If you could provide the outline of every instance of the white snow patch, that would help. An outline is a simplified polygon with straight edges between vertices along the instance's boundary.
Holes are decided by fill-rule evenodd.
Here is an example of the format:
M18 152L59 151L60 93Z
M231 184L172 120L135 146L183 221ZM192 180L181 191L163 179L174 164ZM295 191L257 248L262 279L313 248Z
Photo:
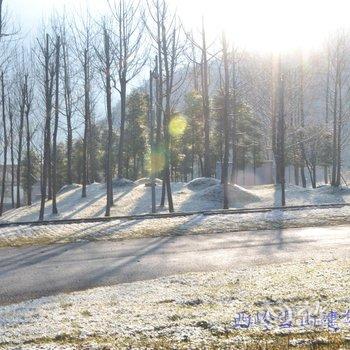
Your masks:
M113 187L120 187L129 186L133 186L135 185L134 181L124 178L115 178L117 179L113 179L112 182Z
M242 187L237 185L233 185L229 184L228 187L228 195L229 203L230 207L241 207L245 205L250 203L259 202L260 198L252 192L247 190ZM224 195L223 191L223 187L220 183L205 189L199 194L200 198L210 201L211 200L218 201L222 203Z
M57 197L59 215L52 215L52 205L51 201L46 202L45 219L49 220L92 217L104 217L106 202L106 189L105 184L94 183L87 186L87 198L82 198L82 190L80 185L75 184L63 187ZM222 186L217 179L199 178L187 183L172 183L173 198L175 211L185 212L218 209L222 208L223 195ZM151 188L143 185L148 182L146 178L135 182L125 179L115 180L119 185L113 188L115 205L111 209L111 216L118 216L151 213ZM229 185L229 203L231 208L252 208L264 206L280 206L281 196L280 188L274 185L258 186L247 188L235 185ZM350 202L350 189L333 190L330 186L324 186L314 189L288 185L286 189L286 197L287 205L334 203L341 203ZM33 205L7 211L0 219L0 222L33 221L38 219L40 203L36 202ZM156 202L160 202L162 189L160 185L162 181L158 179L159 186L156 186ZM163 207L157 207L157 212L167 212L167 206Z
M151 180L152 182L151 178L143 178L136 180L134 183L137 185L143 185L150 186L151 184ZM157 186L161 186L162 184L162 180L158 178L155 178L154 181Z
M237 314L244 311L252 315L258 312L292 310L295 323L289 331L292 338L294 333L298 336L304 329L300 324L300 317L306 309L312 312L347 312L350 300L348 290L350 279L349 271L350 260L317 261L311 260L238 269L231 271L204 273L193 273L161 278L149 281L137 282L38 299L8 306L0 307L0 343L7 344L6 348L23 348L34 349L52 345L54 349L65 346L63 335L76 342L86 342L86 348L91 348L96 339L115 342L115 348L123 348L119 342L126 337L135 343L139 340L153 342L159 339L165 339L175 348L183 341L188 341L197 348L204 348L213 344L224 347L226 341L234 342L244 337L249 341L250 332L235 330L233 321ZM349 336L349 325L339 323L343 337ZM277 324L271 323L270 333L282 331ZM254 334L265 331L256 327ZM46 343L40 345L41 339L45 339ZM46 344L50 339L52 344Z
M220 184L220 181L214 178L209 178L201 177L192 180L186 184L186 187L191 190L195 191L202 190L214 185Z

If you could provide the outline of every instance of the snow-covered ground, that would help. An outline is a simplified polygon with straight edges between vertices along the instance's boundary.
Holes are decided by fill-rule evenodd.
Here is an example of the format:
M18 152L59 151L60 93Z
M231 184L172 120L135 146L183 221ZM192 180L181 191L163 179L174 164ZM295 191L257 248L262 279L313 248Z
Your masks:
M87 198L81 198L81 186L73 185L64 189L57 198L59 215L52 215L51 201L47 202L45 218L50 219L97 217L104 216L106 200L106 189L104 184L93 183L87 187ZM182 183L172 183L175 211L182 212L216 209L222 208L222 188L216 179L197 179L188 184ZM114 186L114 206L111 211L111 216L127 215L147 213L151 212L151 189L140 181L132 186ZM280 189L273 185L258 186L247 189L237 186L229 185L230 208L255 207L280 205ZM350 189L346 188L337 190L333 190L330 186L324 186L314 189L288 185L286 189L286 196L288 205L350 202ZM8 211L1 217L0 221L33 221L38 219L39 203L35 203L31 206ZM160 203L161 187L158 182L156 190L157 203ZM158 212L166 212L168 208L158 208Z
M345 349L350 341L350 313L349 276L350 260L340 260L332 255L320 261L308 260L279 265L269 265L223 272L194 273L108 287L38 299L0 308L0 349L138 349L142 348L163 349L202 349L206 348L263 349L269 344L268 349L289 349L288 343L302 349L314 348L309 343L319 344L323 342L327 349ZM250 321L249 328L243 328ZM331 347L336 343L340 347Z
M320 261L308 260L279 265L263 266L223 272L195 273L157 279L38 299L14 305L0 307L0 349L97 349L152 348L156 349L209 348L262 349L267 344L271 345L268 349L287 349L287 342L302 349L309 349L312 343L324 343L326 348L333 349L328 342L339 342L344 349L350 342L350 311L349 276L350 260L341 260L330 251L330 256ZM263 213L222 215L194 215L183 217L129 220L119 220L97 223L63 224L40 226L24 225L0 229L0 246L14 246L87 240L116 240L149 236L204 233L211 234L223 232L317 225L334 225L350 222L350 207L323 210L319 209L292 211L275 210ZM62 191L58 199L60 215L52 218L48 202L46 219L103 216L105 203L105 185L93 184L88 187L88 197L82 200L80 186L73 186ZM222 187L215 181L199 180L191 184L173 183L175 207L177 211L220 209L222 204ZM115 186L115 205L112 210L112 215L122 215L146 213L150 211L150 188L140 183L133 186ZM248 188L230 187L230 207L254 207L279 205L280 193L278 188L272 185ZM327 185L316 189L306 189L289 185L287 189L287 204L350 203L350 189L334 191ZM38 204L6 212L2 221L28 221L37 219ZM292 327L281 328L281 319L285 314L292 315ZM252 323L248 329L237 327L247 321L247 313ZM320 324L317 335L313 323L316 319ZM266 323L266 313L276 318ZM312 316L301 326L307 312ZM158 203L161 189L157 185L157 199ZM333 328L338 327L338 333L327 332ZM267 326L271 332L264 332Z
M13 246L20 246L32 244L67 243L88 240L119 240L135 238L190 234L211 234L247 230L278 229L292 227L297 227L331 225L338 225L350 222L350 207L323 210L321 209L313 210L291 211L285 212L278 210L265 213L221 215L206 216L202 215L196 215L184 217L153 219L123 220L115 220L107 222L97 223L62 224L39 226L22 225L13 227L0 228L0 247Z
M341 208L327 209L312 209L297 211L288 211L274 210L270 212L249 214L215 215L211 216L197 215L170 218L127 220L115 220L110 222L71 224L64 224L44 226L34 226L24 225L0 229L0 246L19 246L29 244L37 244L86 240L116 240L142 237L181 234L214 233L245 230L268 229L294 227L343 224L350 222L350 206L345 206ZM58 201L60 215L54 218L69 218L103 216L105 201L105 187L101 184L93 184L88 187L88 198L81 199L81 189L78 185L67 189L60 194ZM216 209L221 208L221 186L211 179L211 186L200 180L196 180L195 185L178 183L173 185L175 206L177 210L186 211L192 211L202 209ZM149 212L150 202L150 188L141 184L136 186L115 187L115 205L112 210L112 215L120 215L145 213ZM334 191L330 186L325 186L314 189L304 189L300 187L289 185L287 189L287 204L300 204L341 203L350 202L350 189L341 189ZM248 190L233 186L230 191L233 205L245 207L271 206L279 203L280 191L274 185L253 187ZM37 219L38 203L30 206L5 212L2 221L24 221ZM47 218L53 218L50 214L50 205L47 207ZM158 186L158 200L160 193L160 187Z

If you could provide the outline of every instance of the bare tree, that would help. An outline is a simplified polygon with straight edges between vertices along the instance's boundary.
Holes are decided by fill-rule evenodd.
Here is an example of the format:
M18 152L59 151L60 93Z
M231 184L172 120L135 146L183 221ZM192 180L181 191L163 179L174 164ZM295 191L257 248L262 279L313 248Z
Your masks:
M299 100L300 122L300 127L301 127L299 135L299 143L301 151L302 159L302 163L300 167L300 170L302 185L305 189L306 188L305 163L306 161L304 141L304 137L303 131L305 127L305 122L304 101L304 65L302 56L301 54L300 61L300 66L299 68L300 72L299 77L300 75L299 96Z
M54 128L53 134L52 157L52 214L58 214L57 203L57 160L57 137L58 133L59 113L59 90L60 68L60 55L61 41L60 36L56 36L55 53L55 106L54 111L55 109Z
M151 168L150 172L151 186L151 195L152 209L152 213L156 213L156 206L155 171L156 171L155 166L155 152L154 131L154 127L155 123L154 116L154 106L153 95L154 91L153 84L154 81L157 76L158 64L158 59L156 55L155 62L155 70L150 70L149 83L149 89L148 112L148 118L150 134L151 154Z
M327 51L326 55L327 63L326 82L326 89L325 94L326 92L325 111L325 122L327 128L329 122L330 106L330 71L331 67L330 48L328 44L327 46ZM324 178L325 184L328 184L328 167L326 164L324 167Z
M32 201L32 173L31 150L31 142L32 138L30 121L29 117L31 109L33 97L33 93L32 88L28 86L27 88L26 105L25 117L26 129L26 157L27 167L26 171L27 191L27 205L31 205Z
M331 185L336 187L340 186L341 178L341 171L342 155L341 155L343 144L343 129L345 112L343 106L343 93L345 86L346 74L345 76L346 68L346 57L348 53L346 41L346 37L344 33L339 33L333 42L334 44L331 54L331 60L333 91L333 111L332 109L333 117L333 131L332 154L332 172Z
M206 38L204 19L202 19L202 44L201 51L202 55L201 70L201 76L202 98L203 107L204 129L204 177L211 177L210 154L209 144L210 122L210 116L209 93L209 88L208 65L208 58Z
M285 100L285 89L284 74L282 68L281 56L279 58L278 79L278 110L277 133L276 141L277 161L276 167L277 166L280 183L281 189L281 205L285 206L286 202L285 193Z
M7 159L7 152L8 146L7 131L6 114L6 110L5 105L6 107L5 88L4 73L2 70L1 77L1 95L2 111L3 133L4 146L3 155L3 160L2 179L1 188L0 209L0 217L3 213L4 209L4 199L6 187L5 188L6 183L6 179Z
M108 128L108 138L106 148L106 159L105 164L106 184L107 190L106 207L105 215L106 217L110 216L111 205L113 207L113 197L112 174L112 153L113 131L112 108L112 94L111 87L112 79L111 75L112 63L111 48L110 35L105 20L103 23L103 48L100 53L97 49L95 50L101 64L101 70L104 82L105 95L106 101L107 118Z
M117 164L118 162L118 178L123 178L124 153L124 140L126 113L126 105L127 89L128 83L136 77L140 73L148 58L145 48L145 44L142 40L144 29L144 22L140 19L139 14L140 2L137 3L131 0L120 0L117 4L108 0L109 5L115 22L115 34L114 32L115 41L112 41L112 47L111 54L116 65L118 80L114 79L114 86L119 93L120 97L120 132Z
M21 205L20 186L21 188L21 169L22 157L23 139L24 121L26 109L26 104L28 92L28 74L25 74L22 84L20 86L20 115L18 135L18 141L17 164L17 172L16 176L17 180L16 191L16 208L19 208Z
M83 150L83 168L82 195L83 199L87 195L86 190L88 178L88 143L90 142L89 137L90 133L89 132L90 120L91 116L90 107L90 66L89 49L86 48L84 51L84 62L83 66L84 70L84 127Z
M230 102L229 79L229 75L228 52L228 45L226 39L225 33L223 33L222 36L223 64L224 68L224 101L223 116L224 142L224 154L222 168L222 176L221 180L223 187L223 192L224 196L223 201L223 209L229 209L228 186L228 177L229 145L230 147L229 140L230 129L229 122L229 112Z
M15 171L14 150L14 137L13 118L13 114L11 100L9 96L8 101L9 120L10 124L10 149L11 169L11 198L12 208L15 208L15 197L14 193L15 179Z
M41 192L41 200L39 218L41 222L44 218L46 195L47 186L49 182L49 175L51 167L50 163L51 159L50 155L51 151L51 141L50 143L51 135L51 119L52 109L54 74L54 66L51 61L51 58L54 52L51 47L49 34L46 34L44 44L42 45L39 43L41 51L43 58L42 64L44 71L44 89L45 111L44 141L43 162L42 169Z
M91 146L91 124L92 112L91 89L92 72L93 40L93 36L91 18L89 12L81 22L82 23L75 23L73 37L75 44L75 55L81 65L83 76L83 107L84 125L83 148L82 196L83 197L87 197L87 190L89 167L89 156L88 151Z
M183 82L183 78L182 74L176 75L178 67L181 63L181 57L184 55L185 41L181 40L181 26L179 26L176 16L170 14L167 4L164 0L155 0L151 3L148 3L150 15L156 26L156 34L149 28L152 37L155 43L157 52L160 53L158 65L156 103L163 108L160 116L157 110L157 129L159 126L159 117L163 115L162 131L163 133L163 152L164 158L163 181L163 188L161 202L161 206L165 204L165 195L167 194L169 212L173 212L174 208L171 189L170 164L170 140L169 125L174 108L175 103L174 94Z
M232 50L232 123L231 121L232 128L231 132L232 142L232 156L231 179L231 183L235 183L237 180L237 142L237 97L238 93L237 92L238 88L237 75L237 62L236 51L234 47Z
M163 125L164 125L163 133L164 133L165 161L164 178L164 184L167 192L169 212L173 212L174 210L172 194L171 189L170 168L170 161L169 157L170 151L170 141L169 126L171 114L171 97L173 86L174 71L176 43L176 32L175 27L170 35L170 39L167 35L166 29L164 23L162 23L162 53L164 61L165 89L165 98L164 121ZM171 52L168 51L170 43L171 47Z
M210 110L209 87L209 63L212 58L217 55L210 55L208 51L208 47L206 35L204 18L202 18L201 42L199 43L195 41L192 34L189 38L192 45L192 54L193 58L192 60L194 65L195 87L196 85L196 67L199 66L200 68L200 78L201 84L200 84L202 99L202 107L204 127L204 152L203 177L211 177L210 150ZM196 62L194 56L194 50L195 48L199 49L201 57L200 62Z
M162 23L164 23L167 13L167 8L165 5L164 1L158 0L152 0L147 3L150 16L157 28L154 31L149 24L147 25L148 31L155 44L155 49L157 53L156 74L156 120L157 124L156 131L156 146L157 152L161 152L162 144L162 139L163 135L162 131L164 108L163 110L164 100L164 82L162 46ZM163 179L162 188L162 192L160 206L163 207L165 203L165 199L166 189L165 182Z
M72 169L73 138L72 117L73 111L72 90L71 81L70 58L70 54L67 35L66 31L66 27L65 22L62 27L62 33L61 31L62 39L61 45L62 47L63 71L64 88L64 98L65 110L67 125L67 178L66 180L67 184L72 184L73 180Z
M4 38L12 37L16 34L16 30L10 30L9 26L10 22L10 17L4 6L4 0L0 0L0 39L2 58L3 62L1 62L1 74L0 78L1 90L2 115L3 127L3 140L4 144L3 153L4 159L3 164L2 179L1 184L0 207L0 217L3 213L4 209L4 199L6 187L7 160L8 142L7 128L6 117L6 106L5 83L5 65L8 65L10 55L12 51L9 46L5 46ZM14 196L11 190L12 202L14 202ZM10 106L9 107L9 113L12 113ZM13 180L13 169L11 172Z

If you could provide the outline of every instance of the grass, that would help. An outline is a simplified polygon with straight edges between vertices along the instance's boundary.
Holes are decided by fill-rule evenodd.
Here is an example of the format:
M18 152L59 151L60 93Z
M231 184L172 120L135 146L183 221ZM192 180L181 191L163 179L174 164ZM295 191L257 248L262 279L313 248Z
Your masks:
M118 349L151 349L168 350L177 349L181 350L190 349L203 349L214 350L225 349L248 350L339 350L350 349L350 340L344 338L341 334L326 332L308 332L310 333L288 334L268 334L270 333L256 335L253 333L247 334L241 333L239 334L231 333L215 337L210 341L203 342L202 344L193 344L185 339L177 342L161 337L154 338L141 335L134 337L111 337L91 336L84 339L63 333L53 338L38 338L34 340L24 343L32 349L38 349L42 346L47 345L53 347L68 345L75 349L87 349L91 347L97 350ZM7 349L11 345L7 343L0 343L0 349Z
M102 229L95 232L91 226L87 231L74 227L70 230L69 225L65 225L64 229L54 226L55 230L44 226L31 235L26 234L26 227L22 228L23 232L15 236L9 235L5 231L2 235L0 228L0 248L14 247L16 248L34 245L48 245L58 243L62 244L71 243L82 241L98 241L102 240L119 241L130 239L149 237L159 237L177 235L215 234L227 231L228 229L232 232L262 230L308 227L329 226L345 225L350 223L349 217L330 217L326 220L321 220L311 217L308 221L295 219L289 220L283 219L279 219L275 221L263 220L253 223L249 220L244 220L244 216L237 222L235 221L230 227L226 227L229 222L229 218L225 225L222 227L207 226L205 222L193 227L188 227L181 222L179 223L168 221L166 225L156 226L150 224L149 227L142 226L138 228L137 224L143 220L136 220L131 229L121 227L121 222L116 223L115 230L112 234L108 233L104 234Z

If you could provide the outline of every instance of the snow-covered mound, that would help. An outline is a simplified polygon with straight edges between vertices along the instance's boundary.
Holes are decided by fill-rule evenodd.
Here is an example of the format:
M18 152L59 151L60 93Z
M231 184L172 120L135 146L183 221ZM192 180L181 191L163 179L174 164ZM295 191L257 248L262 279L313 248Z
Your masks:
M217 185L221 182L220 181L214 178L211 178L202 177L194 179L186 184L186 187L191 190L194 191L199 191L215 185Z
M124 178L115 178L117 179L113 179L112 182L113 187L120 187L131 186L135 186L135 183L131 180Z
M341 186L337 187L332 187L328 185L320 185L316 187L319 194L334 194L345 195L350 194L350 188Z
M241 186L228 184L228 188L229 206L240 206L251 203L258 202L260 201L260 198L251 192ZM223 202L223 187L220 183L203 190L199 197L206 200L211 201L218 201Z
M151 179L149 178L142 178L140 179L139 179L134 182L136 186L141 185L150 186L151 184ZM155 184L159 186L162 185L162 180L158 178L155 179Z
M81 185L75 184L63 187L57 197L58 215L52 215L52 201L46 201L45 219L50 220L93 217L104 217L106 202L106 183L94 183L87 186L87 197L82 198ZM194 179L190 184L175 182L171 183L175 212L187 212L222 209L223 193L222 186L217 179ZM143 185L136 185L146 181L141 179L137 183L124 179L119 179L113 189L114 205L111 209L111 216L142 214L151 212L151 188ZM229 185L229 208L253 208L263 206L281 206L281 190L279 186L273 185L253 186L248 189L235 185ZM286 184L286 199L287 205L317 204L326 203L350 203L350 190L346 188L335 190L330 186L323 186L315 189ZM31 221L39 219L40 201L35 201L32 205L6 211L0 219L0 222ZM159 207L162 191L162 186L155 186L156 194L157 212L167 212L167 201L164 207Z
M61 189L57 192L60 194L73 190L78 189L76 188L80 188L83 187L79 184L73 183L74 184L65 185L61 187Z

